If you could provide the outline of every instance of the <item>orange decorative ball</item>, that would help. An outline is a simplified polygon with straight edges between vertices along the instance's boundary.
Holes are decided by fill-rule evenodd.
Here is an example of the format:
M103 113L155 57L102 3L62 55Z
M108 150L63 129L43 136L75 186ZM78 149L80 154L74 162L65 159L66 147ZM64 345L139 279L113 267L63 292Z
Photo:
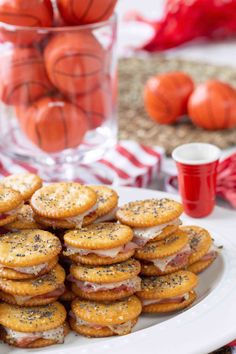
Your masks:
M75 0L57 0L58 7L61 14L64 19L67 23L76 25L83 24L87 24L99 22L107 20L112 14L116 5L117 0Z
M225 83L215 80L210 80L205 83L198 86L195 90L190 97L188 105L188 112L190 117L194 124L202 128L210 130L217 130L231 128L236 126L236 91L229 85Z
M54 153L70 148L74 148L80 145L88 129L87 117L85 116L84 112L73 104L60 99L49 97L44 97L37 101L32 105L24 110L20 109L18 112L20 125L23 131L30 140L41 149L49 153Z
M149 116L155 121L161 124L169 124L173 123L181 116L187 113L187 103L188 99L192 92L194 88L194 84L190 76L185 73L181 72L168 72L170 73L163 74L156 76L151 77L147 82L145 86L144 93L144 102L146 110Z
M0 0L0 22L8 24L17 26L38 27L51 27L53 23L53 10L52 5L50 0ZM18 45L26 45L31 44L34 40L39 40L43 37L33 31L29 31L25 30L15 31L9 30L2 25L0 27L0 33L1 39L5 41L9 41L13 42Z
M0 86L0 98L5 104L12 105L21 105L30 104L35 100L46 94L53 89L52 85L49 80L46 71L43 58L39 51L33 48L20 48L16 47L11 49L7 52L0 56L0 73L1 77Z
M74 95L85 94L92 91L96 88L99 87L103 79L104 73L104 51L101 45L92 34L87 31L81 32L73 32L60 34L52 38L46 48L44 53L47 72L51 81L61 92Z
M109 89L109 84L110 83L106 82L107 84L102 86L90 93L86 95L81 95L76 97L71 101L83 110L88 118L90 129L94 129L100 126L111 116L112 112L112 93Z

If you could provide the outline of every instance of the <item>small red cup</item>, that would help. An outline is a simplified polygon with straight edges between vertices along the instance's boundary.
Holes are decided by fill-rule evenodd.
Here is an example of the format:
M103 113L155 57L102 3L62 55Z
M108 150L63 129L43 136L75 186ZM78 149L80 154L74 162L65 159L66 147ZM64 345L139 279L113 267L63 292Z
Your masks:
M172 156L176 163L178 171L178 175L179 189L184 207L185 213L192 217L197 218L205 217L213 211L215 205L216 189L217 168L220 156L220 149L214 145L202 143L193 143L189 144L185 144L178 147L174 150Z

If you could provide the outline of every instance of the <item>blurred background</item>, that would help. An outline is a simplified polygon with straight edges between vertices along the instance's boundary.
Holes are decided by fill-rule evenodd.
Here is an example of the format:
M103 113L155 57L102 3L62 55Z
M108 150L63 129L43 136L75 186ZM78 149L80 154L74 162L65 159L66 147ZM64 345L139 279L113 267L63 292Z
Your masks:
M171 158L172 151L181 144L199 142L215 144L223 151L222 157L231 157L223 164L218 177L217 194L227 200L231 206L236 207L236 181L235 177L236 161L235 147L236 143L236 0L119 0L74 2L67 0L37 1L38 9L26 0L0 1L0 64L1 76L0 99L0 151L4 174L14 172L12 159L18 162L18 170L22 170L22 162L31 164L46 180L67 178L96 183L98 171L103 181L106 176L106 182L143 187L150 186L150 164L143 173L142 167L146 159L140 152L144 146L146 151L152 149L151 155L159 154L153 163L154 187L177 192L175 165ZM114 10L118 15L118 36L116 29L116 18L111 16ZM161 176L156 173L157 161L162 165ZM39 28L28 19L35 18L41 24ZM131 159L138 160L139 169L130 163ZM109 3L108 12L101 8ZM88 180L88 168L91 173L92 180ZM173 178L171 183L164 181ZM27 14L21 12L26 8ZM72 3L74 11L70 11Z
M128 52L124 50L125 45L134 45L134 43L140 44L152 35L152 30L149 26L141 24L138 25L134 23L130 24L125 24L122 20L127 12L134 10L136 10L148 18L153 19L159 19L163 16L165 0L120 0L117 7L117 10L121 24L119 30L119 49L121 54L125 55ZM177 49L177 48L171 50L164 54L167 56L176 56L188 59L199 60L206 62L222 65L229 65L236 66L236 62L234 59L236 56L236 39L227 39L219 40L213 43L206 42L198 39L198 41L194 41L194 43L188 43L188 46L184 45Z

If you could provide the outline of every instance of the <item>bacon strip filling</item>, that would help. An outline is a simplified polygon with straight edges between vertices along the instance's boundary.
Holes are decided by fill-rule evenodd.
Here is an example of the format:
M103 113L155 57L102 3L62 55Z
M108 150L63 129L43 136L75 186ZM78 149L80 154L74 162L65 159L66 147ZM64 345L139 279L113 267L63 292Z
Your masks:
M177 253L171 256L159 259L156 259L151 261L159 270L163 272L165 271L167 267L183 267L187 265L188 263L189 256L191 255L191 251L192 252L190 247L189 244L188 244Z
M37 275L43 270L48 267L48 263L45 263L34 266L26 267L14 267L0 265L0 269L11 269L23 274L30 274Z
M201 258L201 261L215 260L213 259L217 258L219 251L219 249L213 244L212 244L206 255Z
M0 220L3 220L10 216L17 214L19 212L20 212L21 209L24 204L25 203L21 203L20 206L14 209L7 212L5 212L1 214L0 215Z
M23 305L28 301L32 299L44 299L57 298L64 294L65 290L65 285L63 284L61 284L58 288L52 291L45 294L34 296L23 296L13 295L15 300L18 305Z
M176 303L178 304L183 302L189 299L189 293L186 293L186 294L179 296L170 298L162 299L142 299L142 303L144 307L145 306L153 304L165 304Z
M38 332L34 332L30 333L22 332L15 331L9 328L5 327L3 327L7 334L7 337L12 341L19 347L22 348L26 347L30 344L39 339L46 339L55 340L57 344L62 344L64 341L65 336L64 332L64 328L65 327L61 326L54 329L46 331Z
M100 284L102 283L89 282L85 281L85 282L78 280L72 276L70 275L69 274L68 280L72 281L73 282L83 291L90 293L101 291L114 290L118 292L123 290L128 291L132 291L136 292L141 290L141 279L137 276L136 276L131 279L125 280L125 281L110 283L106 283Z
M98 330L101 329L107 328L111 329L112 332L119 335L125 335L130 333L132 329L133 325L132 321L128 321L124 323L115 325L112 325L102 326L98 324L88 322L83 320L77 316L73 313L70 313L70 314L76 321L77 325L81 326L85 326L93 328Z

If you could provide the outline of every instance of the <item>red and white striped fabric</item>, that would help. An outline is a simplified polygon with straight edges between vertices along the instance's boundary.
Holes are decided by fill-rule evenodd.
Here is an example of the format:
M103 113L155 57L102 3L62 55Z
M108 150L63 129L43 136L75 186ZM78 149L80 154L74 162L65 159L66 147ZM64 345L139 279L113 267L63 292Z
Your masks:
M90 165L79 166L79 176L75 180L81 183L104 184L113 184L125 186L145 187L149 185L153 179L157 177L160 172L164 154L164 150L159 147L148 147L133 141L121 141L114 149L109 151L101 160ZM40 174L40 171L36 165L30 165L24 162L12 159L0 153L0 177L6 176L10 174L22 173L28 171L33 173ZM47 174L47 178L41 176L50 182L50 179ZM54 176L51 180L55 182Z

